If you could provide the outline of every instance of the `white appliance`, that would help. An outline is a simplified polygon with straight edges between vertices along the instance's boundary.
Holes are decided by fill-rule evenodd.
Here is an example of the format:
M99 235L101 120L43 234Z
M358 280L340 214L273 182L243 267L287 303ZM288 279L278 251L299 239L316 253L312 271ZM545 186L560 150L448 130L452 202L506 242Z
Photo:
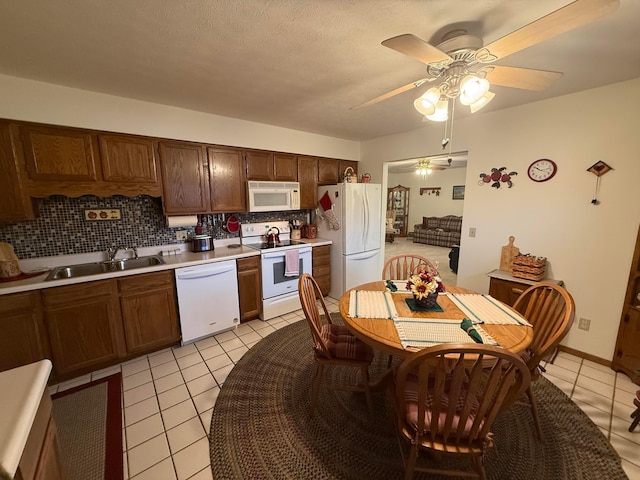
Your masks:
M265 212L295 210L300 210L300 188L298 182L249 181L248 180L247 185L248 203L250 212Z
M290 239L290 226L288 222L277 222L247 223L241 225L241 240L244 245L259 250L261 254L262 292L262 312L260 318L266 320L297 310L301 308L298 292L298 283L300 275L304 273L312 274L312 247L300 241ZM290 276L285 276L287 251L296 250L298 258L298 275ZM280 240L275 244L266 241L267 232L274 232L276 228Z
M183 345L220 332L234 328L239 324L239 309L236 260L231 260L176 269L175 272L182 340Z
M318 199L322 198L327 192L332 203L332 208L340 225L339 230L331 229L328 221L322 220L318 222L318 237L332 241L331 252L331 289L329 295L337 299L347 290L361 284L381 279L382 264L381 259L382 208L381 185L366 183L347 183L343 184L318 187Z

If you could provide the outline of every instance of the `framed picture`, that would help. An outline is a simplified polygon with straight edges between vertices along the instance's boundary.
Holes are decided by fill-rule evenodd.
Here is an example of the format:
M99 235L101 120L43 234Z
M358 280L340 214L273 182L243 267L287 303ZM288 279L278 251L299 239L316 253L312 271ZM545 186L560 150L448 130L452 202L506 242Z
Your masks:
M466 186L463 185L459 186L453 186L453 192L452 199L457 200L464 200L465 191L465 187Z

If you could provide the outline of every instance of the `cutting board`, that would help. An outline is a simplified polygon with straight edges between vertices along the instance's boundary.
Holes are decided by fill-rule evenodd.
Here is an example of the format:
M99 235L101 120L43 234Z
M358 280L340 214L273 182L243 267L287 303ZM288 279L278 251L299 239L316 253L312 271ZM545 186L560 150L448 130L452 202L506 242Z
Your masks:
M501 252L500 266L499 269L506 272L512 273L513 269L513 260L515 256L519 254L519 248L514 246L515 237L510 235L508 244L502 247Z

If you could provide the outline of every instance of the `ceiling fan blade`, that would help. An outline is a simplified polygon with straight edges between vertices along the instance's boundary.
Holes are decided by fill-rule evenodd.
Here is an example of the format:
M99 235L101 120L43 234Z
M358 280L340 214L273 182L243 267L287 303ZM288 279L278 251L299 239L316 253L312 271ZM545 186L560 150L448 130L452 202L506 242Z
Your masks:
M484 47L492 55L498 58L502 58L519 51L591 22L615 10L619 5L619 0L577 0L517 30L508 34Z
M493 70L487 77L491 84L529 90L543 90L556 80L564 75L562 72L549 71L505 66L492 65Z
M395 50L401 53L420 61L425 64L446 61L454 61L449 55L430 44L412 34L405 34L390 38L382 42L382 45Z
M350 110L355 110L369 106L375 104L399 94L412 89L420 86L429 80L427 79L420 79L391 91L384 94L373 99L358 105L351 107Z

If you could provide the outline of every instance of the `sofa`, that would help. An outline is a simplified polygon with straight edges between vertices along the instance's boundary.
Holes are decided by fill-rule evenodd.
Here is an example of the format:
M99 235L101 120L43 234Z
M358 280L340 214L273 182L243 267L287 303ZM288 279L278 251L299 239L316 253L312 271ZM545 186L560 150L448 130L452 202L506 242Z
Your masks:
M462 216L447 215L442 217L423 217L423 223L414 225L413 242L445 247L449 247L460 244L462 225Z

